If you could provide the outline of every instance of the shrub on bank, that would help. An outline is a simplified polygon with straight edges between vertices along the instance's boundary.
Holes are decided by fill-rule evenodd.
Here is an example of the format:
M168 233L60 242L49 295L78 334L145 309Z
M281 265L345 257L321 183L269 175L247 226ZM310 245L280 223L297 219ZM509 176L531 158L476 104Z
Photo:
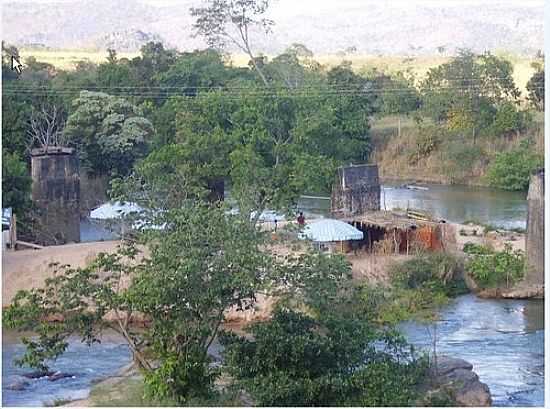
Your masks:
M503 251L494 251L484 246L477 245L470 243L466 243L463 250L471 256L466 265L466 270L482 288L486 288L504 286L508 289L523 277L525 261L524 251L518 250L512 251L512 247L506 243Z
M535 151L533 147L526 140L516 149L506 152L498 153L490 165L487 174L488 180L492 186L506 190L521 190L525 191L528 189L530 177L534 170L542 166L544 162L542 155Z
M313 318L288 309L278 309L270 321L254 324L251 328L252 340L226 333L221 342L225 345L225 364L230 375L234 377L238 386L250 393L258 406L410 406L418 396L418 385L424 378L427 367L424 358L417 358L401 336L394 332L380 331L366 320L352 315L329 314L319 318Z

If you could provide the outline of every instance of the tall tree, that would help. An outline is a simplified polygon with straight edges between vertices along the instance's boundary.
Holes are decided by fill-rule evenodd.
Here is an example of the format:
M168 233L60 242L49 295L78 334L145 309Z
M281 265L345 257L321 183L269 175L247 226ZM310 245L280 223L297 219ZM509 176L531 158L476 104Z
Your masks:
M126 175L130 173L135 160L144 156L147 152L154 130L150 121L143 117L140 109L122 98L99 92L82 91L79 97L73 101L73 111L67 120L64 133L69 144L78 148L85 166L90 173L102 175L112 173L120 175Z
M536 57L536 59L531 65L535 71L529 80L526 87L529 95L528 98L533 105L537 110L544 111L545 81L544 55L539 52Z
M421 85L422 97L422 105L426 114L438 122L443 122L451 129L463 132L470 132L474 145L478 131L491 125L494 119L498 104L508 101L514 102L518 100L520 93L515 84L512 76L513 68L510 62L487 52L481 55L477 55L468 50L460 50L459 54L449 62L429 70L426 78Z
M197 35L204 37L210 47L224 49L230 43L236 46L250 57L250 61L265 85L270 85L257 60L257 56L252 50L250 34L253 28L259 28L269 33L274 22L262 16L266 13L269 6L269 0L208 0L206 7L191 8L191 15L197 18L194 27Z
M408 115L419 108L420 104L420 95L414 84L414 77L407 77L403 72L399 72L392 77L383 77L381 87L381 112L388 115L398 115L398 136L401 136L401 115Z

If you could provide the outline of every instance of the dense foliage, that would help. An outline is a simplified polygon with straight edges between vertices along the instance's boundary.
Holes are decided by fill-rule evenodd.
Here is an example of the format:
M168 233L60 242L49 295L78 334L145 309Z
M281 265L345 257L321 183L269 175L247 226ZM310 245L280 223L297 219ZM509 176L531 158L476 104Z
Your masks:
M507 190L522 190L526 191L528 189L530 177L535 170L543 166L544 161L542 154L537 153L531 144L523 142L520 146L510 151L498 153L489 168L487 176L492 186Z
M131 172L133 163L138 159L144 156L151 141L154 131L151 122L143 117L140 109L122 98L99 92L82 91L79 97L73 101L73 112L69 115L64 131L65 136L69 144L78 148L83 166L89 173L97 175L111 174L118 175L125 175Z
M261 292L307 301L314 298L327 304L337 296L338 283L347 281L349 268L343 259L315 253L281 258L273 257L265 241L266 235L242 216L228 214L226 208L201 202L188 201L185 206L152 215L150 220L144 213L137 242L127 242L114 254L101 254L87 267L56 266L55 275L47 280L44 287L20 291L2 316L7 327L37 333L37 338L23 338L27 349L19 364L47 371L49 365L67 349L67 337L75 334L88 343L98 342L104 328L110 328L122 335L133 353L134 359L144 372L146 392L152 399L176 401L181 404L195 398L206 398L213 393L213 382L220 373L211 364L208 349L217 335L225 314L229 309L246 310L256 306L256 293ZM131 326L134 317L148 324L143 331ZM153 224L163 228L148 228Z
M512 251L511 245L506 244L504 250L500 251L494 251L487 247L468 243L464 247L464 251L471 256L466 265L466 270L475 280L481 287L486 288L504 286L508 289L522 278L524 273L525 259L524 253L519 250Z
M345 317L326 314L316 319L299 312L279 308L268 322L254 324L251 328L252 340L228 333L222 341L226 346L225 363L238 385L250 393L258 406L410 406L417 397L417 388L425 373L424 361L417 359L402 338L391 332L378 331L365 320L357 317Z
M14 212L18 213L26 210L31 205L31 179L26 164L17 153L10 153L2 149L2 208L12 207Z
M446 253L430 253L419 255L402 263L397 263L391 268L392 283L391 287L367 285L362 288L359 295L359 304L364 315L369 317L374 322L382 324L395 324L406 319L417 319L431 321L437 316L437 310L448 302L450 298L467 292L466 285L461 277L462 265L454 256Z

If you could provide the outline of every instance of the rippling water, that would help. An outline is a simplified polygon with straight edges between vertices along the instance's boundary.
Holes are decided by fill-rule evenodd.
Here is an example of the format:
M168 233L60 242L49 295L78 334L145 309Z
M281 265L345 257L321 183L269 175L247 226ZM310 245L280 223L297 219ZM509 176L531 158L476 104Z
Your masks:
M439 353L464 359L473 364L474 370L479 376L481 381L487 384L491 391L494 406L544 406L544 304L542 300L489 300L477 298L473 295L466 295L458 298L443 310L437 331L438 342L437 346ZM400 326L411 343L424 348L429 348L431 338L426 327L417 323L409 322Z
M429 190L413 190L401 187L397 184L388 183L383 186L381 196L381 207L389 210L393 208L400 208L404 209L408 207L424 210L440 218L454 222L461 223L467 220L474 220L504 228L525 228L527 211L526 194L522 192L511 192L487 188L452 185L422 184ZM306 212L306 216L318 214L328 216L330 212L330 198L323 199L306 197L299 200L298 207Z
M89 347L75 339L71 339L69 349L51 366L52 370L72 374L74 377L51 381L44 379L28 379L22 376L25 373L30 373L29 369L16 367L13 363L14 358L20 357L24 352L24 347L19 341L19 337L15 334L4 331L3 336L2 361L2 406L44 406L52 403L57 399L73 400L86 398L93 382L115 374L120 368L128 363L131 357L127 346L115 340L110 339L106 342ZM22 382L29 382L23 390L11 390L9 386Z
M471 362L481 381L489 385L495 406L544 406L544 303L539 300L489 300L477 298L473 295L466 295L457 298L442 311L438 329L438 350L440 354L461 358ZM42 406L57 399L76 399L85 398L93 381L115 374L119 368L129 362L130 354L126 346L113 340L88 347L73 338L67 352L52 366L56 370L74 374L74 378L60 380L53 382L46 380L29 380L29 385L24 391L14 391L6 388L14 383L25 379L20 376L29 370L14 367L13 358L22 355L24 348L14 334L4 333L3 344L2 402L4 406ZM409 341L420 348L430 348L431 338L425 326L414 322L407 322L399 326ZM215 344L210 352L219 360L221 347Z

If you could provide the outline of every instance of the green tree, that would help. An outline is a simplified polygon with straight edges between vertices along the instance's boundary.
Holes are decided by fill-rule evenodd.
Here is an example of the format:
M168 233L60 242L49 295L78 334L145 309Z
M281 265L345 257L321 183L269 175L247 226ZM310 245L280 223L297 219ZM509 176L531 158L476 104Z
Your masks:
M377 331L363 319L356 317L337 317L332 314L318 319L288 309L277 309L271 320L251 326L251 338L238 337L234 335L226 335L222 340L226 347L224 355L229 374L236 378L236 384L250 393L258 406L410 406L417 396L417 386L423 378L425 367L412 353L402 338L391 332Z
M143 117L140 109L122 98L99 92L82 91L77 99L73 101L73 110L66 123L64 134L70 144L78 148L84 165L90 173L99 175L112 174L125 175L131 172L134 161L145 156L154 133L153 127L150 121Z
M543 166L544 161L542 155L534 151L533 147L529 143L524 141L519 147L509 151L498 153L490 164L487 173L488 180L492 186L507 190L527 190L529 185L529 179L534 170Z
M422 106L425 113L437 122L445 124L449 129L471 134L474 145L479 131L488 127L493 123L498 104L506 102L516 102L519 97L519 91L515 85L512 76L513 68L510 62L495 56L488 52L480 55L475 54L467 50L461 50L458 55L449 62L429 70L426 78L421 85L422 99Z
M419 108L420 104L420 95L414 84L414 78L407 78L404 73L398 72L395 76L384 79L380 97L381 97L381 113L388 115L398 115L398 136L401 137L401 116L408 115Z
M173 88L177 87L186 95L196 95L199 90L206 88L221 88L237 73L242 72L225 66L221 54L211 48L203 51L197 51L190 53L184 53L176 59L174 63L166 70L156 75L159 85Z
M273 21L263 17L269 6L269 0L239 0L235 1L221 0L208 0L206 7L191 8L191 15L197 18L194 25L197 35L204 37L209 46L218 49L224 49L228 43L234 45L249 56L251 63L265 85L270 85L258 62L257 57L252 50L250 36L252 29L258 28L266 32L270 31Z
M19 291L2 316L7 327L35 333L37 337L22 339L28 349L17 363L46 371L67 348L67 339L74 334L88 344L98 342L103 329L110 328L123 336L144 373L146 393L154 401L174 401L178 404L188 403L190 399L207 397L213 393L213 383L220 372L212 366L208 350L218 333L225 314L229 309L246 310L255 307L257 293L299 297L310 305L325 310L338 293L339 283L349 278L349 267L341 257L331 257L316 253L281 259L273 256L265 233L242 217L229 215L225 207L188 199L181 207L161 212L143 212L136 216L146 221L137 232L137 242L127 241L113 254L100 254L88 267L78 268L57 265L55 274L47 280L43 288ZM339 332L338 337L345 340L348 333L359 334L352 322L346 322L346 332ZM132 317L138 317L149 324L143 330L131 326ZM357 352L359 348L349 339L345 347ZM162 230L146 228L152 224L164 226ZM48 319L54 316L64 318L54 322Z
M466 269L480 286L485 287L495 287L504 285L507 289L523 277L525 264L525 258L524 253L520 250L512 251L512 247L507 243L503 251L495 252L482 246L471 246L465 247L464 251L470 254L471 256L466 265Z
M540 111L544 111L544 100L545 90L544 86L545 72L543 67L535 72L529 80L526 87L529 94L529 99L536 109Z
M30 198L31 186L32 181L26 164L16 152L9 152L2 148L2 207L12 207L15 213L22 213L29 208L31 202Z
M211 393L216 370L209 366L208 348L216 337L225 311L231 308L249 309L255 304L255 292L267 282L271 257L261 248L264 234L240 218L226 215L223 208L189 202L187 206L157 215L155 222L167 223L165 230L145 230L138 241L148 248L147 255L140 253L135 245L128 243L113 254L102 254L88 267L78 269L60 265L56 274L47 280L44 288L19 292L4 315L5 321L10 327L37 332L38 339L24 339L28 351L18 363L42 370L48 370L47 359L55 359L65 351L68 337L75 333L88 343L97 342L102 330L108 326L123 336L134 354L135 359L145 372L146 389L152 398L160 400L170 398L182 403L193 397L204 397ZM131 317L137 315L151 323L144 331L137 331L129 325ZM65 318L59 323L48 322L47 317L59 314ZM160 365L152 365L156 359Z

